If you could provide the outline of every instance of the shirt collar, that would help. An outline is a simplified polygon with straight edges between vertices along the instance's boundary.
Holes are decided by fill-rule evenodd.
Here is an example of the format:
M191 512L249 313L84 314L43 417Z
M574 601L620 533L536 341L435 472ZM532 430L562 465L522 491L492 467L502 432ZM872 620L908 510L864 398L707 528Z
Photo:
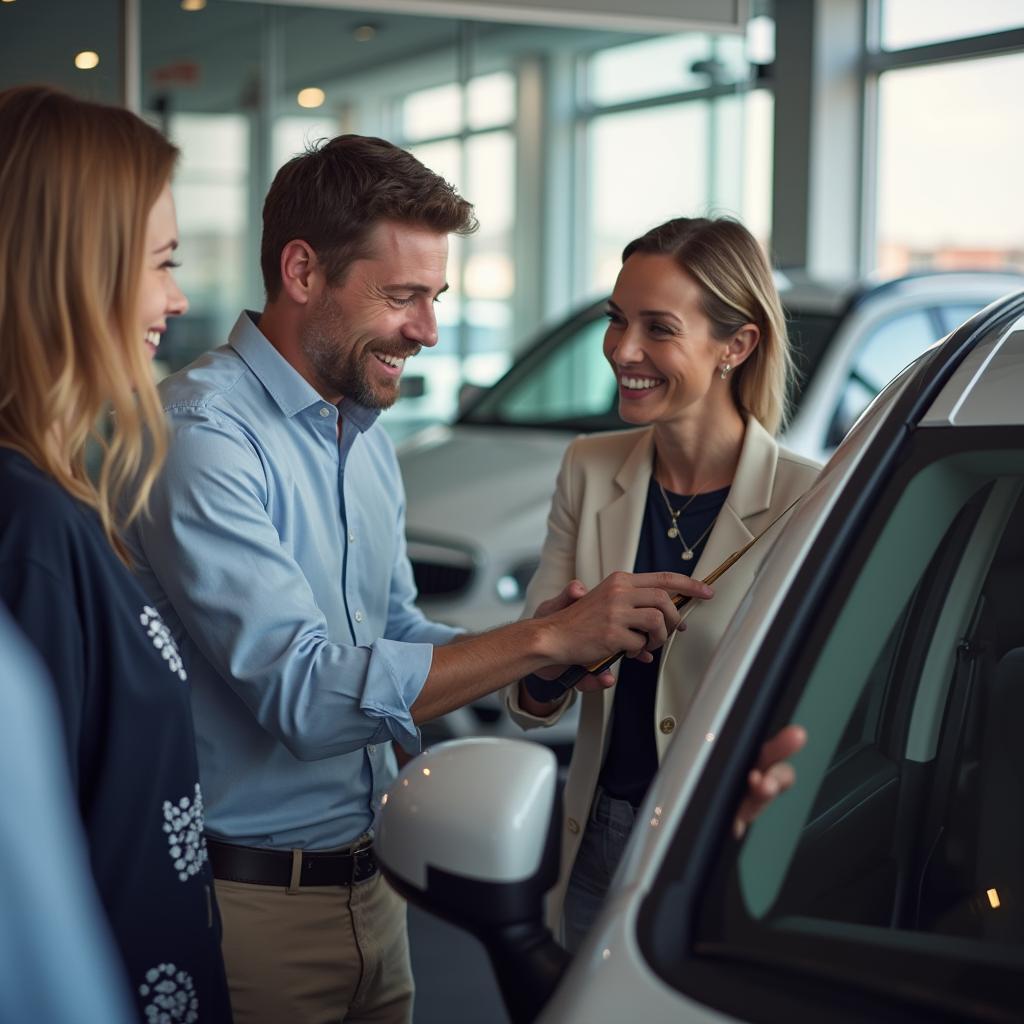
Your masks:
M245 309L239 316L229 336L229 343L251 370L288 419L314 405L323 405L324 399L300 373L288 362L259 329L260 313ZM364 406L348 398L343 398L338 407L341 417L361 432L365 432L376 421L379 411Z

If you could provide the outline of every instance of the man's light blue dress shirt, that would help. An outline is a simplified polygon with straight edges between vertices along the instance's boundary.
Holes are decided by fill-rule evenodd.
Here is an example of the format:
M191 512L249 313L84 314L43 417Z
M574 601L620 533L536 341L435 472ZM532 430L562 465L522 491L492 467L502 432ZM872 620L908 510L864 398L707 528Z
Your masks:
M404 492L393 446L371 410L345 399L337 407L325 401L261 334L255 313L242 313L226 344L161 383L160 391L171 429L170 455L150 499L150 515L136 522L128 539L141 580L181 647L189 671L208 833L234 843L264 847L324 849L349 843L369 829L381 793L394 777L390 740L416 752L420 737L409 713L430 669L433 645L449 642L457 631L428 620L415 606L416 591L405 545Z

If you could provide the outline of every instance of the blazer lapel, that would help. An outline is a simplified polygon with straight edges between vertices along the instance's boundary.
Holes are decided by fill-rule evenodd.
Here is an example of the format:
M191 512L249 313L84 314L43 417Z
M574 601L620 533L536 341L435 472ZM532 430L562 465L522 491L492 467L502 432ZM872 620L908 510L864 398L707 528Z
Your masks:
M597 514L601 579L616 571L632 572L636 558L636 552L643 520L650 477L653 469L653 431L647 430L641 434L614 478L613 489L619 491ZM598 767L603 760L603 753L608 737L608 726L614 702L615 687L592 696L601 702L601 756L597 763ZM612 670L618 674L618 665Z
M693 575L694 579L703 579L735 551L751 540L754 534L749 521L770 507L778 454L778 445L754 417L748 417L743 443L733 483Z
M614 478L614 486L618 493L611 501L597 512L601 579L616 571L632 572L644 514L648 487L653 465L653 432L649 430L642 433Z
M752 519L770 508L778 455L778 445L754 417L748 417L740 457L732 485L692 576L695 580L705 578L732 554L752 539L755 534ZM678 639L687 635L676 632L669 639L662 653L662 673L670 672L674 681L672 706L676 715L681 718L691 703L707 663L689 664L689 659L681 672L673 671L672 651ZM712 600L707 608L699 612L702 618L701 630L707 628L718 635L724 629L732 613L720 611Z

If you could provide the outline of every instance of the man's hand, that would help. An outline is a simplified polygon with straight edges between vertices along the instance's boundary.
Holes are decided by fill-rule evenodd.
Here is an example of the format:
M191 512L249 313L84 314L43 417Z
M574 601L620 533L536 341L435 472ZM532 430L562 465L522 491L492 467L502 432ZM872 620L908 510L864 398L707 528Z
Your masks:
M796 778L794 769L786 761L802 749L806 741L806 731L798 725L788 725L763 744L756 766L749 772L747 793L741 804L733 824L734 838L741 839L747 827L769 803L792 786Z
M551 626L546 630L545 641L553 665L595 663L621 651L633 656L659 649L680 623L680 616L671 599L670 594L682 594L694 599L707 599L714 595L711 587L682 574L663 572L636 574L617 572L607 577L594 589L572 600L575 580L559 595L540 606L549 610L543 621Z
M579 579L572 579L559 594L540 603L534 613L534 618L543 618L563 609L576 602L588 592L585 586ZM581 693L609 688L615 683L615 675L610 671L606 671L598 675L586 674L575 686ZM556 679L569 666L565 665L554 665L538 670L535 674L541 678L551 680ZM648 661L653 660L653 656L644 650L639 656ZM527 695L526 699L532 704L538 704Z

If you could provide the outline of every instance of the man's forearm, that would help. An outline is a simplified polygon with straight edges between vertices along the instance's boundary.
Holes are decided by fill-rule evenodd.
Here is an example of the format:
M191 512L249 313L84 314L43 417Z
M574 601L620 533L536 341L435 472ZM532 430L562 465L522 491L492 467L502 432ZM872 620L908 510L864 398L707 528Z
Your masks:
M497 690L550 663L552 659L546 650L545 637L546 627L541 620L524 620L478 635L461 636L450 644L435 647L430 671L419 696L411 708L413 719L418 725L454 710Z
M616 571L577 600L545 616L524 620L454 644L434 648L431 667L422 690L411 708L413 720L418 724L456 709L544 667L571 664L589 665L621 652L635 655L660 647L679 624L679 614L668 593L707 599L713 593L705 584L675 573L628 574Z

